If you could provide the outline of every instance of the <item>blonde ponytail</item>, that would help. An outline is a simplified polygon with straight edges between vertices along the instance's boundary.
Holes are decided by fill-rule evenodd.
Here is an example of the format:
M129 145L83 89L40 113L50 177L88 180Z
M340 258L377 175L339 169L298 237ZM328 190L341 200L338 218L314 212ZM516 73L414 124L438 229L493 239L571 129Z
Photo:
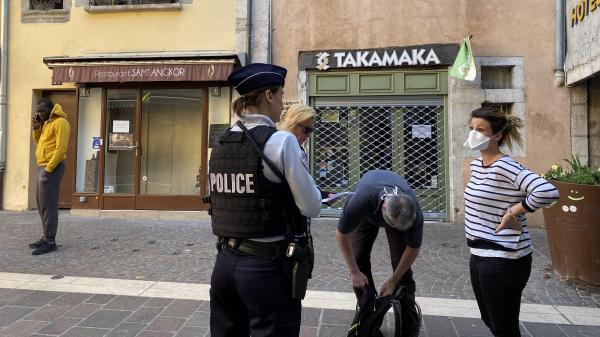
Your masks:
M255 90L241 96L234 101L231 106L232 110L232 113L238 117L241 117L246 109L250 107L257 107L260 105L261 99L263 99L266 91L270 91L275 93L282 88L278 86L274 86L272 87L268 87Z

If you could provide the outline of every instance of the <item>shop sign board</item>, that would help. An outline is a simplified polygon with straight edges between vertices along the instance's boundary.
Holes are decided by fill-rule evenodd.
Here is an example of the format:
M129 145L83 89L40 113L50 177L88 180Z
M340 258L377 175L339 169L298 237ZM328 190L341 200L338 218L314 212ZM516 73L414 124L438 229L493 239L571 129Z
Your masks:
M126 64L116 63L104 65L103 64L59 65L52 66L53 73L52 78L52 82L56 84L65 83L95 83L118 82L151 82L174 81L225 81L228 75L233 71L234 63L205 63L193 64L195 63L169 64L160 63L152 64Z
M427 45L422 45L402 47L394 47L374 49L344 50L324 50L308 52L302 52L300 55L300 69L315 69L323 71L334 69L369 68L433 66L451 65L458 51L458 44L429 44Z

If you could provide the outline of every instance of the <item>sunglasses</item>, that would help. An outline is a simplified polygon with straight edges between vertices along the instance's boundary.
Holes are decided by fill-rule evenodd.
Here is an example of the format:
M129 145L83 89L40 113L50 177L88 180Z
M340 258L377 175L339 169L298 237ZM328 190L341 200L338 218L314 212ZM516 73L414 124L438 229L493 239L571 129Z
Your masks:
M302 127L303 132L307 135L309 135L315 131L315 128L308 127L300 125L298 125L301 129Z

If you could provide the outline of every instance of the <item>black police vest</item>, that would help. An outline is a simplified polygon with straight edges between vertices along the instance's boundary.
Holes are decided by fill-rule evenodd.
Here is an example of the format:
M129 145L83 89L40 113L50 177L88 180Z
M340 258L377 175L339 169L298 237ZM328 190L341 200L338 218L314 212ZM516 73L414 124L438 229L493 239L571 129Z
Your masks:
M287 209L284 200L293 200L293 196L285 184L271 182L266 179L263 174L261 157L243 132L235 132L228 130L219 138L219 144L212 151L209 163L209 183L211 208L208 213L212 216L212 228L215 235L231 238L259 238L287 234L285 216L290 213ZM277 131L274 127L264 126L258 126L249 130L261 150L269 138Z

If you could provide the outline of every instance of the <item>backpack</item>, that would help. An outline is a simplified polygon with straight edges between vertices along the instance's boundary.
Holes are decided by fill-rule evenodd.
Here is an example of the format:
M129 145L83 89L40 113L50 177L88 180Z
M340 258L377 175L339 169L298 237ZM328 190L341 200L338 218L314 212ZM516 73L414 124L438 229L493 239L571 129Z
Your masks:
M363 294L357 306L356 313L348 332L348 337L383 337L380 328L389 309L393 307L395 328L394 331L394 337L414 337L418 336L420 329L422 316L420 307L408 293L407 287L401 286L393 295L377 297L377 293L372 286L366 286L363 290Z

